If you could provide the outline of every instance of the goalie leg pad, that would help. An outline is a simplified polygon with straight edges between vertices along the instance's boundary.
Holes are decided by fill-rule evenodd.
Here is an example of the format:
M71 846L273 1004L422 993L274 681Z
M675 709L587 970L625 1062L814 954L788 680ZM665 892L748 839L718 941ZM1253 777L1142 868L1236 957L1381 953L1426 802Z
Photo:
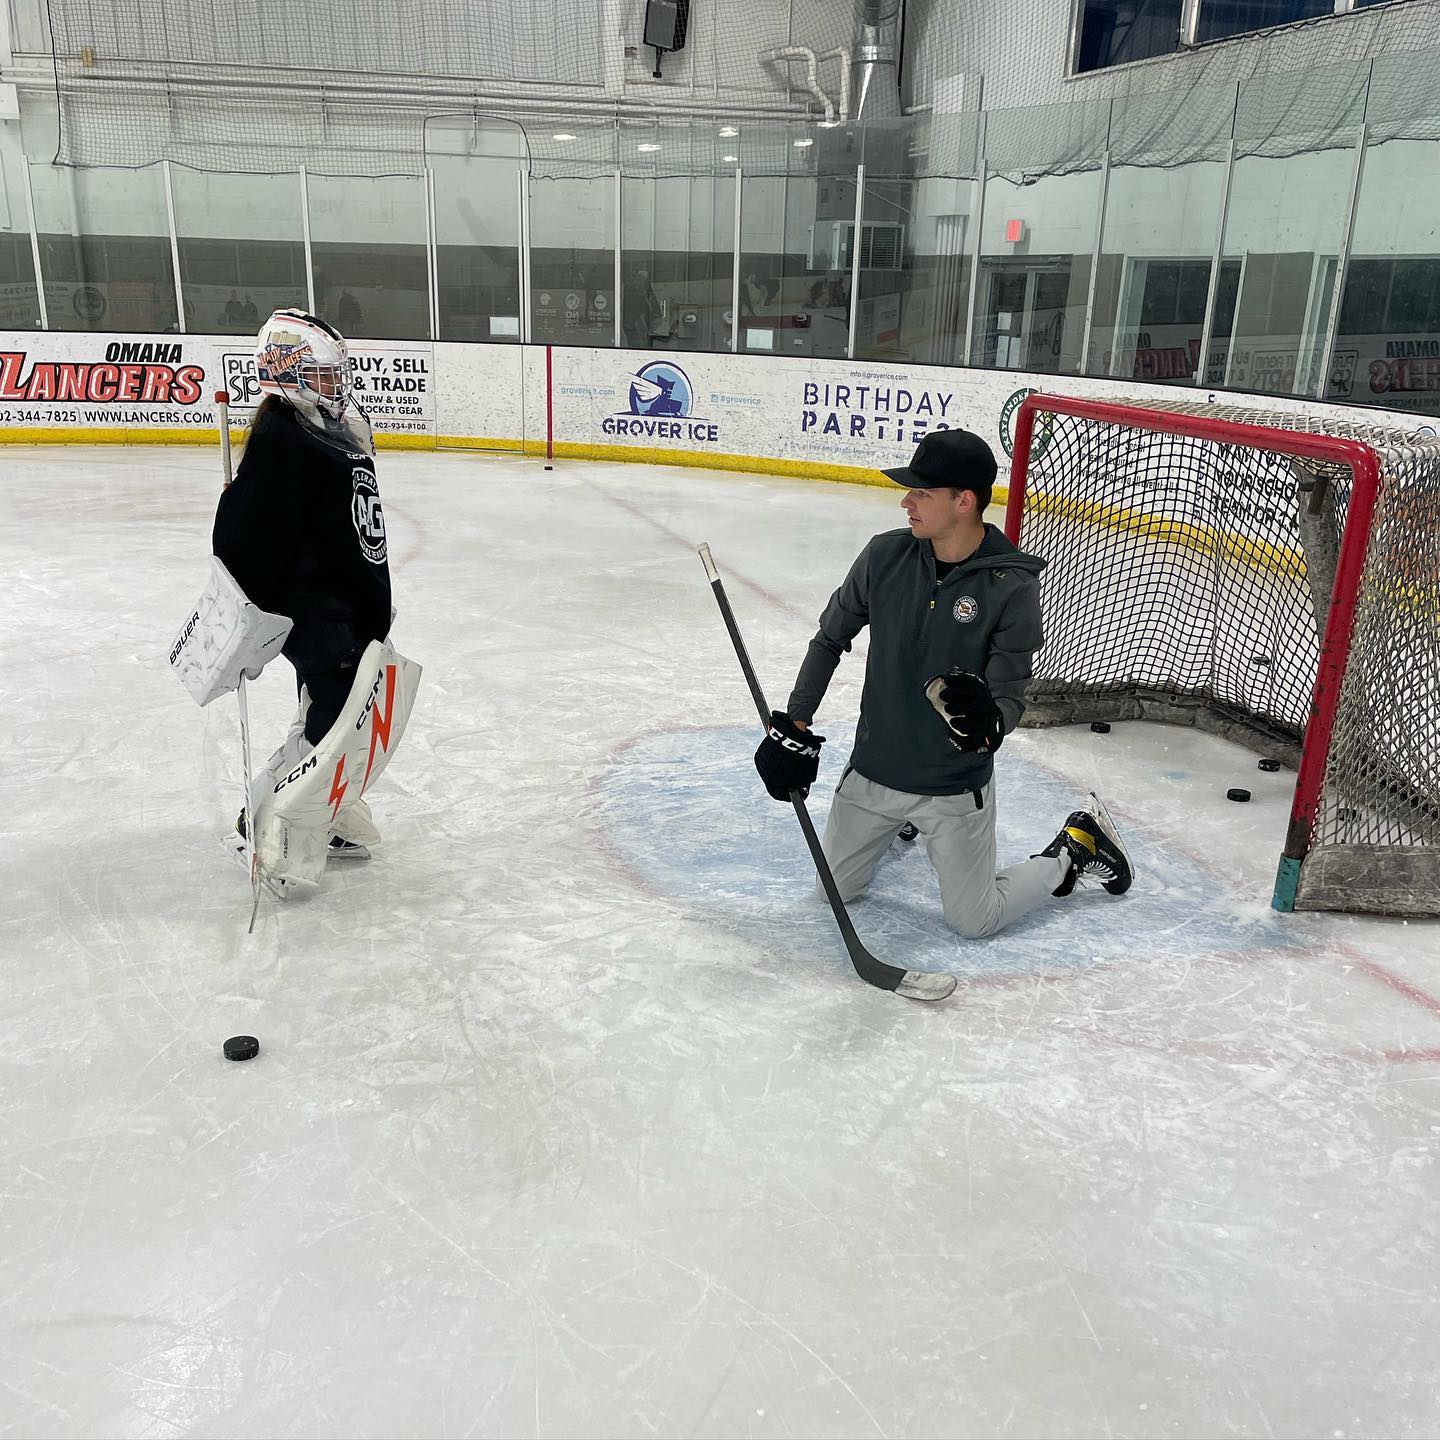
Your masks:
M374 830L367 811L357 809L365 793L388 765L404 734L421 674L421 666L399 655L389 640L371 642L357 667L353 686L339 717L320 743L291 769L280 775L265 774L266 790L255 805L257 851L264 871L315 884L323 871L331 834L357 840L366 823Z

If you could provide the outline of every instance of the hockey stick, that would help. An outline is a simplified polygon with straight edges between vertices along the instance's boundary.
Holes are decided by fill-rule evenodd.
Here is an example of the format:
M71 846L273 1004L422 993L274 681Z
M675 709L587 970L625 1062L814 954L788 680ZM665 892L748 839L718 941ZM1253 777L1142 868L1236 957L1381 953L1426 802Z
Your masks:
M253 839L255 827L251 810L251 755L246 678L242 669L237 688L237 696L240 725L244 795L242 810L246 817L245 836L245 854L252 887L252 909L247 933L253 933L258 913L261 886L258 859ZM223 488L228 488L234 479L228 417L228 392L221 390L215 393L222 456Z
M790 791L790 798L850 959L858 976L866 983L914 1000L933 1001L947 998L956 988L955 977L943 973L904 970L875 958L863 945L853 927L800 790ZM763 726L768 726L770 710L757 678L708 545L702 544L698 551Z

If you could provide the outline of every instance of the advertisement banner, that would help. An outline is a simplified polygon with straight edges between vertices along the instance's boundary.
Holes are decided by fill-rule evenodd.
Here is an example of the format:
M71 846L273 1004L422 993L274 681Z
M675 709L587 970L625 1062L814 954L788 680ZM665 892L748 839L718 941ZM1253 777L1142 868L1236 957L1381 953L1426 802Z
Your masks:
M889 484L879 471L907 463L925 433L958 426L979 433L993 448L1005 483L1019 404L1036 389L1108 399L1194 399L1388 425L1407 433L1435 434L1437 422L1415 414L1125 380L776 356L554 347L548 389L545 346L356 341L350 345L356 396L370 413L380 445L543 451L549 427L561 457L620 459ZM0 331L0 440L48 442L207 443L215 438L214 392L222 387L230 398L232 423L243 427L259 399L252 350L246 337Z
M11 440L95 442L109 440L202 443L213 437L218 420L212 397L221 388L229 395L232 425L245 426L259 400L252 346L246 337L31 332L0 332L0 437ZM433 347L423 342L358 342L350 347L356 398L369 413L378 437L430 437L434 435Z

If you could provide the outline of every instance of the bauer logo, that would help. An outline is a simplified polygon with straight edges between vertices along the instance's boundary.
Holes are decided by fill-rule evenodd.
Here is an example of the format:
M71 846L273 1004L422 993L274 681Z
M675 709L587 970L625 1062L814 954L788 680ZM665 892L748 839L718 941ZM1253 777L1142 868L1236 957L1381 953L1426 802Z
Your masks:
M977 600L969 594L960 597L955 601L952 612L956 621L961 623L968 624L976 618L979 609Z
M628 410L604 418L601 428L605 434L647 439L713 442L718 439L718 424L693 415L694 390L688 377L679 366L667 361L650 361L628 377Z

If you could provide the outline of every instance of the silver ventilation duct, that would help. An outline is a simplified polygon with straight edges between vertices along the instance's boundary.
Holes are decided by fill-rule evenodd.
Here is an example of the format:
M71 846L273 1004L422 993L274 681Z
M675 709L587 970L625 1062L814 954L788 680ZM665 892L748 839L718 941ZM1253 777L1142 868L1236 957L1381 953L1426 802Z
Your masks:
M855 23L856 30L852 56L852 74L853 118L868 121L895 119L901 115L897 62L899 48L900 0L856 0Z

